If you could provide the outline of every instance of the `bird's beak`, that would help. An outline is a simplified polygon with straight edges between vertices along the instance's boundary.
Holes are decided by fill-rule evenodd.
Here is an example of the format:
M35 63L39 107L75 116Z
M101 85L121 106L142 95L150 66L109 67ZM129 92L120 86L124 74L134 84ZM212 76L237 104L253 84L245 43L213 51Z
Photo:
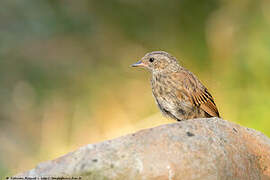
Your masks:
M141 60L136 63L131 65L131 67L145 67L146 66Z

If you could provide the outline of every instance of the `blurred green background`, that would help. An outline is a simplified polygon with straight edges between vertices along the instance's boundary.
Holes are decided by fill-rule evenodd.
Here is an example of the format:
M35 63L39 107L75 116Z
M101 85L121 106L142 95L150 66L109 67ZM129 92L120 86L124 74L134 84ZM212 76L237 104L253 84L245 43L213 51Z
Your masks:
M33 168L37 163L55 158L86 144L113 138L143 129L174 121L163 117L156 106L150 90L149 75L145 70L133 69L128 66L140 59L145 53L155 50L164 50L177 57L183 66L194 72L209 89L213 96L223 118L260 131L270 136L270 62L270 0L168 0L111 0L107 1L95 0L27 0L2 0L0 4L0 149L0 176L12 175Z

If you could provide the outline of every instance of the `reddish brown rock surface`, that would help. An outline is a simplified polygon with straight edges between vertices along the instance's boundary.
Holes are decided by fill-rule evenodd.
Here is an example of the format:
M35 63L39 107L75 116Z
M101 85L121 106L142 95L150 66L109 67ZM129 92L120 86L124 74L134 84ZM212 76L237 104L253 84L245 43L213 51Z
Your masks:
M178 180L196 180L194 179L214 180L218 179L223 180L249 180L270 179L270 139L265 136L261 133L218 118L212 118L208 119L197 119L168 124L153 128L142 130L136 133L128 135L115 139L95 144L88 145L57 159L40 164L34 169L17 176L27 176L38 177L36 176L70 177L80 176L84 179L120 179L131 180L143 179L147 180L156 179L161 180L165 179Z

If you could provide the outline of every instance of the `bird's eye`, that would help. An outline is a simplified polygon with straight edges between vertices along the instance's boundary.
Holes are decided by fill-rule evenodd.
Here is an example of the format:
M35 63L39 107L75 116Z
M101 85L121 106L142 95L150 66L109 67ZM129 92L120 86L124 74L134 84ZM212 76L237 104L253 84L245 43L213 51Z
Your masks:
M150 62L154 62L155 59L151 57L149 60Z

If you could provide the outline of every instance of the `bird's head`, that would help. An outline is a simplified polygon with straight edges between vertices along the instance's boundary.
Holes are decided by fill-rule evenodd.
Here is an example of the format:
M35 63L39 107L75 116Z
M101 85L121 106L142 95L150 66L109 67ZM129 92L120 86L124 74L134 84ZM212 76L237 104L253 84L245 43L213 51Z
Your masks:
M162 51L155 51L153 52L147 53L141 60L131 66L134 67L142 67L148 69L150 72L155 73L166 71L173 71L177 68L179 67L178 63L175 57L171 56L169 53Z

